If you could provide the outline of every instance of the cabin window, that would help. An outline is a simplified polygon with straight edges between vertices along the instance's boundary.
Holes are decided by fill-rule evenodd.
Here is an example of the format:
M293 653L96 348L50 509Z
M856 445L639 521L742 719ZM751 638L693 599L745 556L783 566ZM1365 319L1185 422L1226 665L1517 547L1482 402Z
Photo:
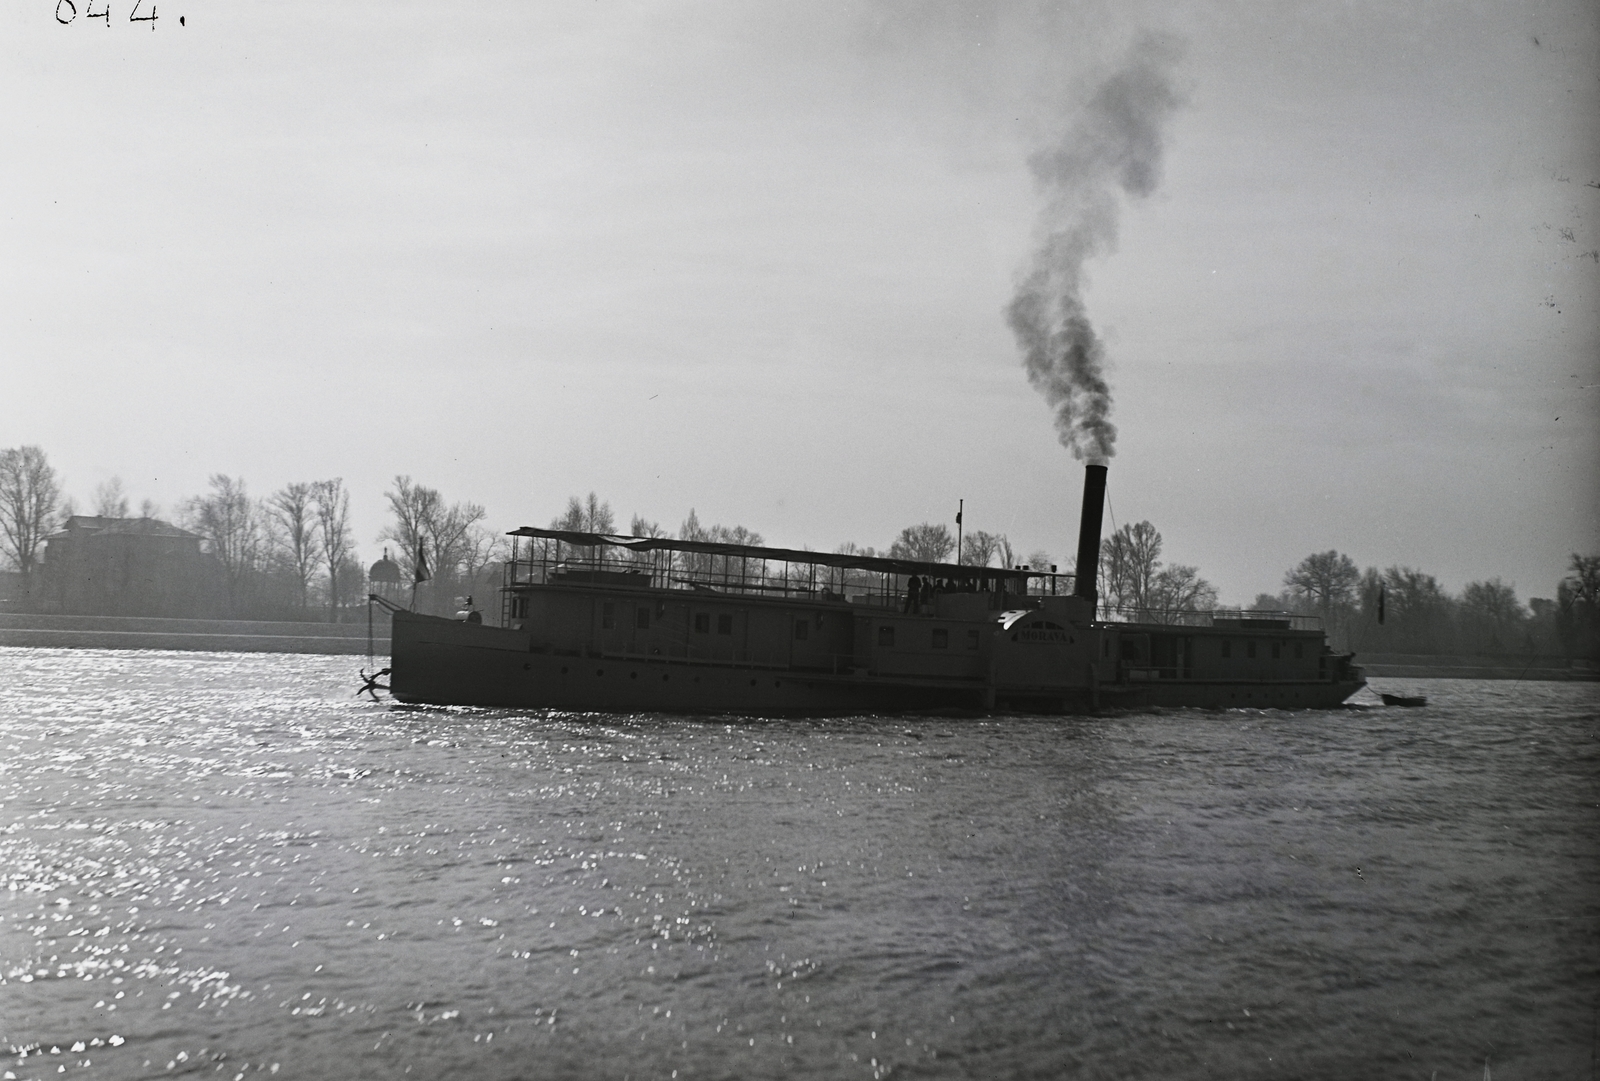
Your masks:
M803 618L795 620L794 625L793 636L795 640L807 640L809 636L809 621Z
M932 631L932 648L937 649L948 649L948 630L943 628L937 628Z
M1231 641L1227 639L1222 639L1220 644L1221 658L1231 658Z
M720 635L727 635L731 636L733 633L733 616L730 614L719 614L717 622L717 633Z
M636 614L636 627L639 629L648 629L650 625L650 611L648 607L637 607Z
M1303 659L1303 643L1297 641L1294 644L1294 653L1295 659Z
M601 621L603 629L613 629L615 626L615 609L614 602L603 602L602 609Z
M895 638L894 627L891 625L880 625L878 629L878 645L881 647L893 647L895 643Z
M1249 640L1246 644L1247 657L1252 659L1256 657L1256 642L1253 640Z
M1281 644L1277 642L1273 642L1271 648L1271 655L1273 660L1280 659Z
M517 597L512 599L511 608L511 616L516 619L527 618L529 606L529 601L527 597Z
M972 650L978 650L980 643L980 634L978 630L970 628L967 632L967 649Z
M710 629L710 615L707 613L697 613L694 617L694 631L697 633L709 633Z

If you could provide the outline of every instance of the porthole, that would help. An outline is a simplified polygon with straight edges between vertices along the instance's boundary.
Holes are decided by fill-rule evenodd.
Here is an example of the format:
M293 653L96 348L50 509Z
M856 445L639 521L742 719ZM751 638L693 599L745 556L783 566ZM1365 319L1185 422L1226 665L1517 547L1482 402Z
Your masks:
M597 669L595 673L597 677L603 677L604 673L604 669Z
M635 680L638 678L638 674L639 673L635 672L630 673L630 678Z
M560 671L561 674L564 675L568 674L568 667L562 667Z

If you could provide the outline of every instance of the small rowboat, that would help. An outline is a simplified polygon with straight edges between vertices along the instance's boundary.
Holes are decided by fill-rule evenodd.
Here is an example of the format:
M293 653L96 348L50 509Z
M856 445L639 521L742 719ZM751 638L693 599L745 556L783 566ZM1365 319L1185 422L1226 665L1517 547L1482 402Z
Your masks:
M1425 696L1407 696L1387 694L1381 694L1382 701L1387 706L1416 707L1426 706L1427 701Z

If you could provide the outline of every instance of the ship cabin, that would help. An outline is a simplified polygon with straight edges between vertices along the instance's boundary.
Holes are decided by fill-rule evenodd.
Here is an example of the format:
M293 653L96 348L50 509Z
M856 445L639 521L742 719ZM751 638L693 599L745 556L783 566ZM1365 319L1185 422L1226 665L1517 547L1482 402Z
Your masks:
M1112 700L1189 703L1203 684L1205 705L1309 704L1305 684L1348 678L1348 658L1331 654L1315 617L1263 612L1110 611L1074 591L1072 576L1030 568L973 567L858 555L524 527L513 533L513 558L506 564L500 625L519 633L531 653L683 666L778 671L827 679L863 679L947 690L975 707L1055 710Z
M1132 613L1106 612L1112 619L1104 623L1103 656L1117 658L1122 678L1132 681L1167 679L1214 679L1252 681L1317 679L1326 676L1325 639L1318 617L1279 612L1244 612L1222 610L1207 612ZM1138 622L1115 622L1118 617L1131 618Z
M829 673L982 682L988 676L996 633L1011 630L1044 642L1067 636L1069 618L1087 624L1093 610L1070 596L1070 576L1026 567L998 568L708 542L593 534L528 527L513 531L513 554L504 574L502 625L530 633L533 647L567 655L651 658L671 662L795 669ZM1055 618L1022 619L1049 607Z

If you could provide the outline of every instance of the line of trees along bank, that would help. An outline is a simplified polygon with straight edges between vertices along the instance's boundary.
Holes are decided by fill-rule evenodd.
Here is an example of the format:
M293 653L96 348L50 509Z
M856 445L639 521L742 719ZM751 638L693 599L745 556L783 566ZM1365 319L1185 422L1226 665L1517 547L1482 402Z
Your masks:
M212 474L207 492L180 501L167 518L151 500L144 500L135 516L119 477L98 485L89 513L82 516L74 500L63 495L61 482L41 447L27 446L0 450L0 553L20 580L18 607L50 610L42 562L47 538L69 527L76 516L86 534L113 528L133 541L154 536L185 537L168 525L199 537L199 549L168 545L142 562L132 546L121 550L122 570L145 579L137 593L140 611L123 610L128 598L106 583L73 590L76 598L106 614L172 615L193 618L336 619L340 609L361 601L365 575L355 556L348 495L341 478L291 483L261 499L251 496L243 478ZM74 569L105 572L104 562L81 564Z
M1600 660L1600 556L1574 553L1553 599L1533 598L1523 605L1512 587L1497 578L1469 583L1459 594L1451 594L1432 575L1408 566L1360 569L1348 555L1333 550L1311 554L1285 573L1281 593L1258 595L1254 606L1320 615L1335 646L1367 653L1543 654Z
M287 611L325 610L330 621L337 619L338 610L361 601L365 573L356 559L350 523L349 496L341 479L289 483L261 500L250 497L243 479L217 474L210 478L210 491L182 503L178 524L205 537L209 552L222 569L228 613L241 616L280 617Z

